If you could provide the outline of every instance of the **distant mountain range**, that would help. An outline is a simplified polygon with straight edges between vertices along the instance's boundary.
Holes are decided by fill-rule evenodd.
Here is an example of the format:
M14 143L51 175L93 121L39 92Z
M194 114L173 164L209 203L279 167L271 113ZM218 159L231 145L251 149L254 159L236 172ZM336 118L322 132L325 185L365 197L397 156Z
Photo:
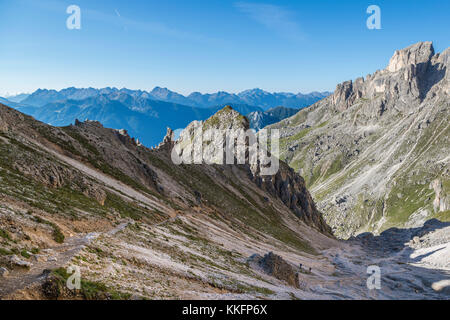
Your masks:
M12 101L12 100L7 99L2 97L0 97L0 103L7 105L11 107L12 107L16 108L14 107L21 105L17 103Z
M19 103L28 97L30 94L25 93L21 93L21 94L6 96L5 97L8 101L12 102Z
M312 93L307 95L284 93L269 93L259 89L249 90L236 94L221 92L210 94L193 93L186 97L182 95L164 88L157 87L150 92L139 90L108 88L97 89L93 88L76 88L72 87L58 91L54 90L40 89L32 93L15 96L10 99L0 98L0 102L32 116L38 120L56 126L64 126L74 123L75 119L84 120L88 119L99 121L108 127L127 130L131 136L138 138L141 142L148 146L156 145L162 140L166 127L174 129L183 128L194 120L205 120L226 105L231 105L238 112L249 117L251 127L258 130L267 125L272 124L294 114L299 109L325 97L329 93ZM290 106L297 106L297 110L279 106L284 104Z
M127 130L131 136L138 138L141 142L150 147L162 142L167 126L176 129L185 127L193 120L205 120L224 106L219 106L208 108L198 108L140 97L117 92L109 94L102 94L80 100L70 99L49 103L44 106L15 106L16 109L46 123L56 126L65 126L74 123L75 119L83 121L87 119L99 121L108 127ZM235 105L236 109L245 114L255 111L263 111L259 108L243 105Z
M257 130L257 131L267 126L278 122L284 119L293 116L300 110L298 109L282 107L273 108L266 111L253 111L246 115L249 120L251 128Z
M13 102L19 102L22 104L34 106L43 106L49 103L65 100L81 100L103 94L120 94L124 93L132 97L150 99L179 104L200 108L209 108L213 106L229 104L237 104L257 106L265 110L280 106L291 108L302 108L310 105L326 97L332 93L328 92L313 92L308 94L278 93L271 93L258 89L247 90L237 94L224 92L219 92L211 94L204 94L197 92L191 93L188 97L172 91L166 88L156 87L150 92L139 90L108 88L110 87L100 89L90 88L77 88L71 87L60 91L43 89L39 89L30 95L26 96L23 100L15 101L8 99Z

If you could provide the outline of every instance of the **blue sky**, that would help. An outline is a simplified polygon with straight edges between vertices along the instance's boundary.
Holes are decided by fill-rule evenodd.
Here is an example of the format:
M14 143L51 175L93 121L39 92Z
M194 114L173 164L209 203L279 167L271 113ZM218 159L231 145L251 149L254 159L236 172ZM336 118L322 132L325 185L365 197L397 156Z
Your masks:
M96 1L74 0L67 1L45 0L0 0L0 97L10 93L29 92L38 88L91 87L115 86L149 90L158 85L186 94L193 91L212 92L221 90L235 92L257 87L270 91L308 92L313 91L334 90L337 83L368 74L385 67L394 51L419 41L433 40L437 53L450 46L450 0L344 1L252 1L200 0L130 1L104 0ZM81 30L67 30L66 25L66 8L73 3L81 8ZM381 7L381 30L370 30L366 28L367 8L371 3Z

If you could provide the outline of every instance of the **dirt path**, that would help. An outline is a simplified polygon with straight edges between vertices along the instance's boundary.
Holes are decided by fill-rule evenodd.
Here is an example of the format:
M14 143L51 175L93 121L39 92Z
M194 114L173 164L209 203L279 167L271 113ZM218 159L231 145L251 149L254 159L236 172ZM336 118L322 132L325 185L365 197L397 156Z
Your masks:
M179 216L178 214L176 215L175 216L163 221L152 225L152 227L157 227L165 224L170 222L174 222Z
M65 266L69 261L94 240L99 237L102 233L90 233L88 234L75 236L67 239L63 244L49 249L43 250L43 255L37 255L44 259L43 260L31 262L33 263L30 269L18 269L12 270L6 278L0 278L0 299L14 292L25 288L36 282L42 281L46 278L45 270L50 270L59 268ZM131 223L128 221L120 224L113 229L105 233L111 237L126 228Z

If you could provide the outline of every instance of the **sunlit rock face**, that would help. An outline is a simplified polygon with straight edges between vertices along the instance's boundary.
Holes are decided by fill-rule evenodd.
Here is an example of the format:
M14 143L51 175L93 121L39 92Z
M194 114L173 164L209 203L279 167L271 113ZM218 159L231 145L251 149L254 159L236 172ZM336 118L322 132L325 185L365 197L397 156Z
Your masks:
M449 59L450 48L436 54L431 42L421 42L395 52L386 68L375 73L339 84L333 95L270 127L280 129L280 157L304 177L320 210L324 213L327 221L338 235L344 237L366 231L379 232L393 226L416 226L435 216L448 215L445 195L450 194L449 185L450 167L449 163L450 83ZM433 183L436 179L441 183Z

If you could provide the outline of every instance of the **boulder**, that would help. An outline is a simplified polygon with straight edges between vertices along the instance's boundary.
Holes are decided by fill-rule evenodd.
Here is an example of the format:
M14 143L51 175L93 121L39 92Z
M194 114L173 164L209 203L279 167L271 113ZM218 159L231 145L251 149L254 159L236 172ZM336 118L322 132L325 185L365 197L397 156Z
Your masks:
M34 262L45 262L47 261L47 257L46 255L36 254L34 255L32 255L31 258Z
M289 263L285 261L282 257L271 252L262 257L262 258L258 255L254 255L248 259L253 262L257 262L260 267L264 270L264 272L280 280L285 282L291 286L296 288L300 288L299 277L298 273L294 269Z
M9 272L8 269L4 268L5 267L0 267L0 278L8 276Z
M16 255L12 255L10 258L10 263L13 265L20 267L30 268L33 264L27 261L21 259Z

